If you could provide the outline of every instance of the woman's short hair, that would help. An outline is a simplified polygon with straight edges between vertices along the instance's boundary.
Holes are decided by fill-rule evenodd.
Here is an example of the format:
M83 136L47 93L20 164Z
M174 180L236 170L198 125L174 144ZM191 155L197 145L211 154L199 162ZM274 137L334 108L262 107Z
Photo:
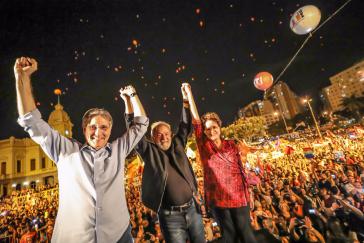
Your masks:
M113 121L112 117L108 111L102 108L92 108L85 112L85 113L83 116L82 121L82 125L83 131L90 122L93 117L97 116L101 116L110 122L110 126L112 126L113 122Z
M220 127L222 126L222 122L220 118L217 113L213 112L208 112L203 115L202 114L201 121L203 126L205 126L206 121L208 120L212 120L216 122L219 126Z

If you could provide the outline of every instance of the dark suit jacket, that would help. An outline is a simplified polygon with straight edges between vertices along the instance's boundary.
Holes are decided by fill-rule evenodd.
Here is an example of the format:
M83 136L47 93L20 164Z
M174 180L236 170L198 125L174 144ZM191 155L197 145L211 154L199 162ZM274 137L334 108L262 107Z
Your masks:
M185 148L189 134L192 132L192 125L190 111L188 108L183 108L180 122L177 133L172 137L172 141L170 149L166 151L161 150L156 144L149 140L144 136L135 148L138 153L144 162L144 167L142 181L142 192L141 192L143 204L157 213L160 209L166 185L168 174L166 170L166 163L174 164L177 170L189 183L189 184L194 186L194 191L196 191L197 183L190 163L185 152ZM127 127L133 122L133 114L125 114Z

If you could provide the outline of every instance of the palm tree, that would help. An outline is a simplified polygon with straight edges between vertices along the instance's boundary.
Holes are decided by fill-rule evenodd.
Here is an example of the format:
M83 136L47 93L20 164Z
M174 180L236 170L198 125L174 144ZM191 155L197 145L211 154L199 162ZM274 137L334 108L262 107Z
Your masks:
M353 95L352 96L344 98L342 101L342 105L344 106L344 109L346 109L352 114L353 114L357 121L360 121L361 117L360 111L363 107L364 109L364 96L360 97L355 97L357 96Z

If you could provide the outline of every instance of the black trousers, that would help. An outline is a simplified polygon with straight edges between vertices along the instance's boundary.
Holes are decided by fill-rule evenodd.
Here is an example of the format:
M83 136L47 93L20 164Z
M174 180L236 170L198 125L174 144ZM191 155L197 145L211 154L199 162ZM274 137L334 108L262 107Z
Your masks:
M250 213L249 206L243 206L245 207L233 208L221 208L217 207L213 208L213 212L221 227L222 233L223 242L228 243L242 242L243 243L257 243L251 227L250 220Z

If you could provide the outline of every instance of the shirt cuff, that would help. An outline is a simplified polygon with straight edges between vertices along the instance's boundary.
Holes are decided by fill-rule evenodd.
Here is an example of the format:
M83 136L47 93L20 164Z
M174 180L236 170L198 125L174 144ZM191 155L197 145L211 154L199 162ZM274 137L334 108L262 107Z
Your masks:
M134 117L134 113L125 113L124 116L125 116L125 120L130 123L133 121Z
M134 117L134 122L139 124L148 125L149 121L148 117L144 116L138 116Z
M19 116L18 120L17 121L20 126L24 128L30 127L33 124L38 120L41 119L41 114L37 108L32 111L27 113L22 116Z
M201 120L192 119L192 124L195 125L202 125Z

